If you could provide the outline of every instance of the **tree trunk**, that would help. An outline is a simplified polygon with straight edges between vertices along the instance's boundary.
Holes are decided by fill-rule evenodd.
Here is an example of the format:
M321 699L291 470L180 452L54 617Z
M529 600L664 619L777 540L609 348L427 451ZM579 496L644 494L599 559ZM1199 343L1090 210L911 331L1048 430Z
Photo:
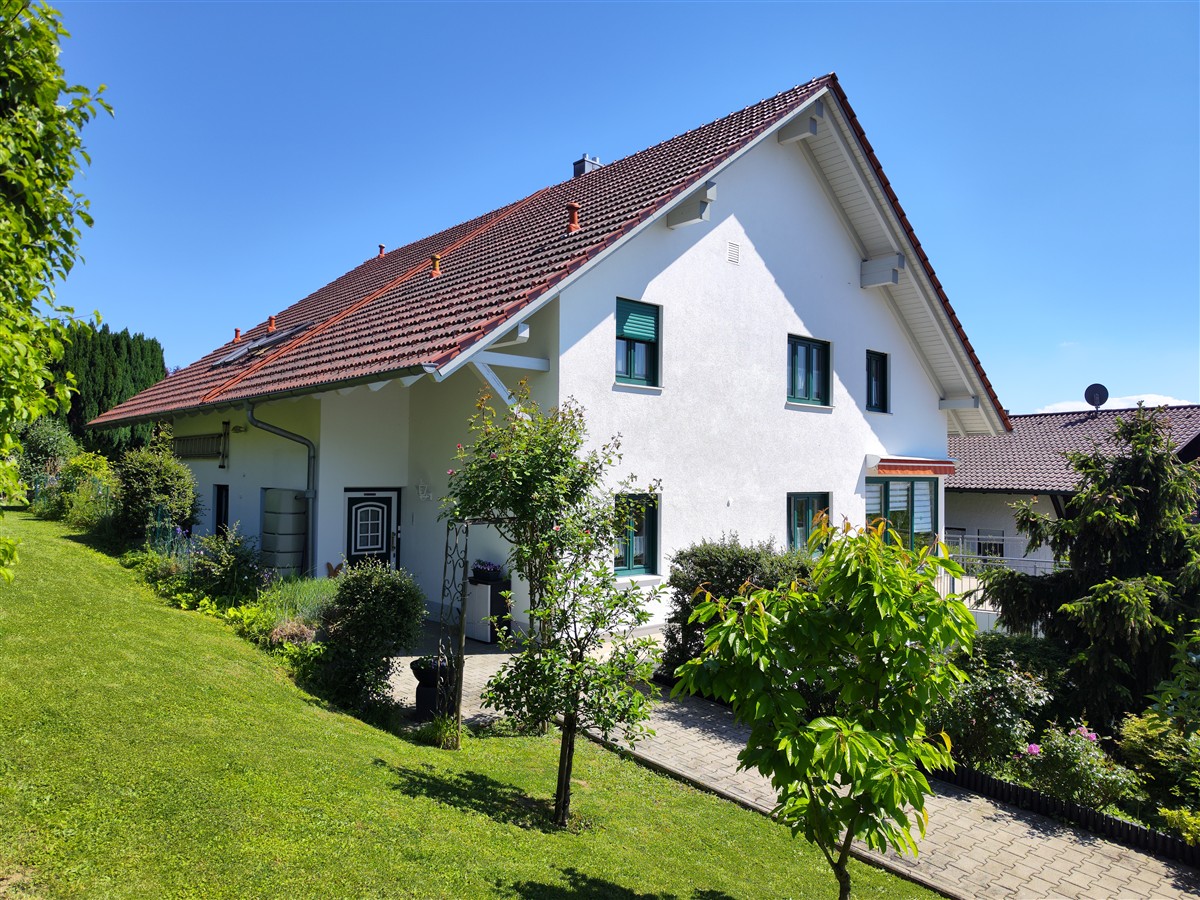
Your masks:
M843 856L834 866L834 872L838 882L839 888L839 900L849 900L851 893L851 880L847 865L847 859Z
M563 717L557 787L555 800L554 823L565 828L568 824L570 807L571 777L575 739L577 728L577 716L572 712Z

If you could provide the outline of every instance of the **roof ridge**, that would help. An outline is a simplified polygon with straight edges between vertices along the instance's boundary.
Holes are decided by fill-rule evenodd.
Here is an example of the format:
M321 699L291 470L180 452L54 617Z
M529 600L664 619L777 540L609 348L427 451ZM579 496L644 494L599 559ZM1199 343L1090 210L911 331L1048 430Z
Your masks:
M1106 409L1086 409L1064 410L1024 414L1011 414L1010 419L1023 419L1044 416L1055 416L1085 414L1101 415L1135 411L1140 407L1136 406L1117 407ZM1143 404L1146 409L1158 409L1177 410L1200 409L1200 404L1159 404L1153 405Z
M232 378L212 389L200 398L200 404L210 402L273 362L400 285L432 264L432 257L423 260L393 279L337 312L313 328L306 330L274 352L267 355ZM453 252L491 228L495 224L527 206L544 193L548 192L549 188L543 188L512 204L501 212L490 217L482 224L443 249L436 255L443 257Z

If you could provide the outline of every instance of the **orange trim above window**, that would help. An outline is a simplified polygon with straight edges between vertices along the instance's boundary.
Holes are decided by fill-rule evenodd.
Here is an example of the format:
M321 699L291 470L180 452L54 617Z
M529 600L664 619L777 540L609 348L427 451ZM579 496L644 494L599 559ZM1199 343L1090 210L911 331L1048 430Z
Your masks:
M911 476L946 476L953 475L955 471L955 463L951 460L941 460L906 458L882 458L876 466L878 475Z

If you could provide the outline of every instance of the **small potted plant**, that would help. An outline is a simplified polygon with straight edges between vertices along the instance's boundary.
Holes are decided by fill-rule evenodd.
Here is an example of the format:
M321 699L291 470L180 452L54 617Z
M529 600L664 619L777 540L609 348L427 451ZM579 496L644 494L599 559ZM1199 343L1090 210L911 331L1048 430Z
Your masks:
M481 559L477 559L472 566L472 574L475 581L482 583L496 583L502 581L504 571L502 565Z

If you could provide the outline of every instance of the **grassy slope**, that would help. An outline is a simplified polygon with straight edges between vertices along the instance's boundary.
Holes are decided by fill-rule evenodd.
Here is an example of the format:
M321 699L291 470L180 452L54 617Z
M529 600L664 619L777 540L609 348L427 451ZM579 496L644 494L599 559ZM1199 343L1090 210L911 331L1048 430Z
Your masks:
M586 825L580 833L553 832L540 826L552 790L557 744L553 739L479 738L456 755L417 745L316 706L270 660L211 618L166 608L114 562L68 539L61 527L9 512L3 527L23 539L17 582L0 588L0 896L15 872L26 879L15 891L51 896L295 896L746 897L835 896L834 883L816 852L761 817L658 776L585 743L578 751L574 808ZM863 865L855 867L856 895L930 896L908 883Z

